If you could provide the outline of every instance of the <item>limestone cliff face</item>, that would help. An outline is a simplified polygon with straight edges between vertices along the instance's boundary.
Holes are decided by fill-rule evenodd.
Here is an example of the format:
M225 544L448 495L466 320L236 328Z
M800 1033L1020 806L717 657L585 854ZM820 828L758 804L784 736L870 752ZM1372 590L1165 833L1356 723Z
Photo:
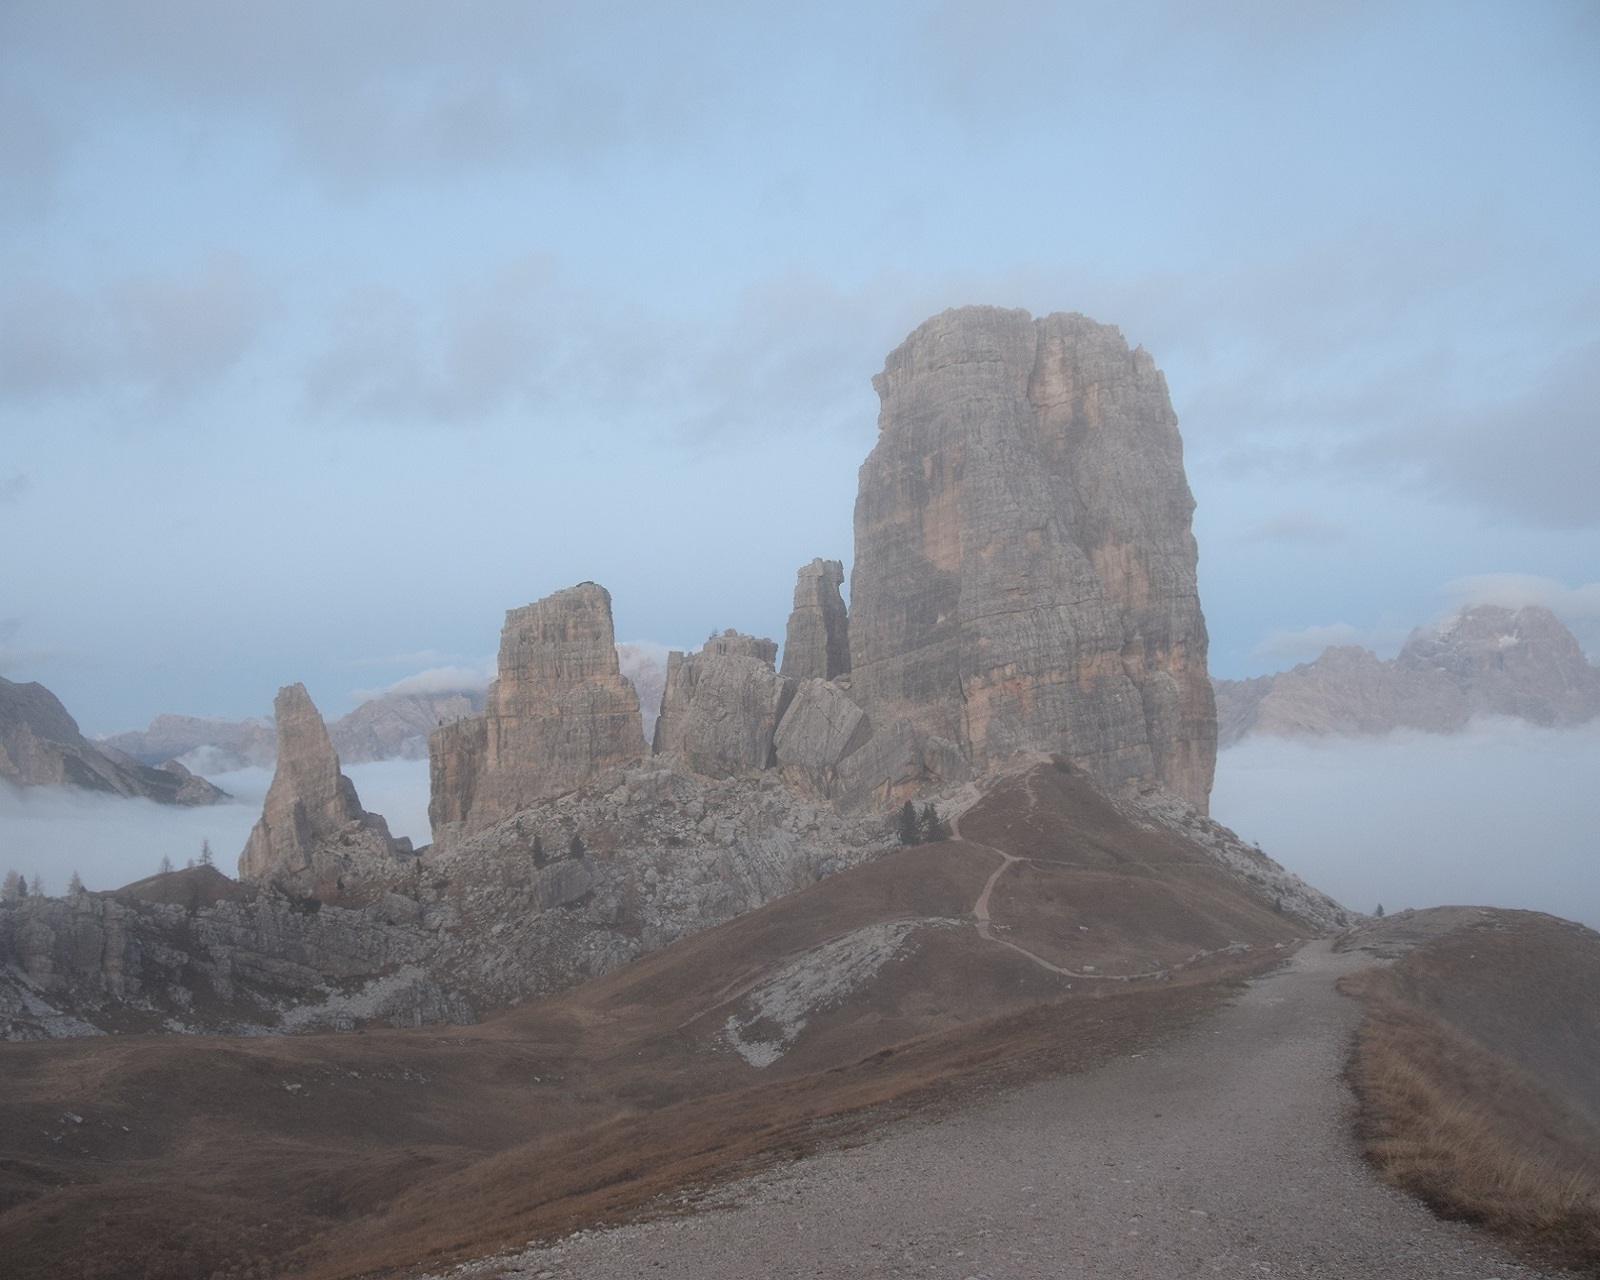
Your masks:
M343 773L321 716L301 683L280 688L273 706L279 741L276 766L260 818L238 860L240 879L273 884L290 892L335 902L390 883L409 865L410 842L392 840L384 818L364 811L351 781Z
M58 698L39 683L15 683L0 677L0 777L17 785L64 786L179 805L213 804L226 797L224 792L178 765L154 769L108 746L89 742Z
M669 654L665 689L654 741L654 754L675 756L694 772L712 778L747 777L774 765L774 736L793 695L793 682L774 671L777 645L769 639L750 637L730 630L710 637L699 653L688 655L675 651Z
M1180 440L1163 377L1143 349L1130 350L1118 330L1077 315L1055 314L1036 321L1023 311L971 307L947 312L923 324L892 354L875 382L882 403L879 442L861 468L850 620L851 694L875 726L872 738L844 762L849 789L891 796L929 775L945 779L984 774L1026 749L1062 752L1118 793L1161 784L1204 810L1215 762L1215 712L1206 666L1207 637L1196 589L1196 552Z
M842 562L818 559L799 569L791 614L788 620L781 671L783 676L799 680L831 680L850 671L850 660L847 615L840 591L844 578Z
M507 613L502 633L497 678L490 686L483 714L436 729L429 739L432 782L430 817L436 841L480 830L533 804L574 790L603 770L641 755L643 742L639 702L632 684L620 674L609 592L595 583L584 583Z
M1283 672L1242 681L1217 681L1219 739L1226 746L1252 734L1280 736L1354 736L1380 734L1405 727L1439 734L1460 731L1474 714L1514 716L1542 725L1577 724L1600 715L1600 670L1587 661L1574 635L1548 610L1534 605L1515 611L1496 606L1476 606L1434 626L1415 629L1396 659L1386 661L1357 646L1328 647L1316 660Z

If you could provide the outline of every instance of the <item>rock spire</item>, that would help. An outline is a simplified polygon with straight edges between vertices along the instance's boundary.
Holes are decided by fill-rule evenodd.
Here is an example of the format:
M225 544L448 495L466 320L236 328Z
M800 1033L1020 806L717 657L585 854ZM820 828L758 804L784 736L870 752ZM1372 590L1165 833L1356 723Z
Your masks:
M892 353L874 384L881 398L880 439L861 469L850 618L851 694L875 726L872 739L845 762L854 790L891 796L929 776L950 780L990 771L1026 749L1061 752L1117 793L1162 785L1204 810L1212 780L1216 743L1214 703L1206 671L1207 636L1196 590L1196 553L1180 438L1162 375L1143 349L1130 350L1118 330L1072 313L1033 319L1024 311L970 306L929 319Z
M844 576L842 562L816 558L798 571L792 611L788 621L781 668L781 675L798 680L814 679L831 680L850 671L850 653L846 610L840 591Z
M238 861L240 879L269 882L294 893L331 901L388 884L409 863L410 841L391 838L385 819L362 808L353 783L343 774L323 720L302 683L280 688L273 705L278 741L277 763L261 815Z
M497 679L489 686L484 713L437 728L430 737L431 784L430 817L436 840L480 830L533 804L572 791L605 769L643 754L643 733L639 701L631 682L620 674L609 592L588 581L507 613L500 644Z

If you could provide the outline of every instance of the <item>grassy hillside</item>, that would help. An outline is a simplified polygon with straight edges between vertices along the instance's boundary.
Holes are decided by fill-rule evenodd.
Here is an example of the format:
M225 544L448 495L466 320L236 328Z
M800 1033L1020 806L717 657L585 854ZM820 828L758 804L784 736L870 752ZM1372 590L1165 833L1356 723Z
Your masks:
M1077 774L1048 766L1002 782L961 819L961 838L891 853L542 1003L509 1010L475 1027L250 1039L129 1036L0 1046L0 1253L11 1276L348 1276L470 1255L635 1212L663 1192L712 1179L980 1085L1091 1066L1150 1043L1218 1005L1241 976L1270 967L1303 928L1248 891L1180 837L1130 823Z
M1349 1070L1360 1101L1363 1136L1370 1159L1388 1181L1420 1197L1443 1216L1481 1223L1539 1252L1588 1271L1600 1270L1600 1017L1600 935L1579 925L1534 912L1458 909L1415 913L1375 926L1361 942L1378 943L1386 930L1426 937L1431 916L1450 926L1387 968L1372 968L1345 980L1345 988L1368 1006Z

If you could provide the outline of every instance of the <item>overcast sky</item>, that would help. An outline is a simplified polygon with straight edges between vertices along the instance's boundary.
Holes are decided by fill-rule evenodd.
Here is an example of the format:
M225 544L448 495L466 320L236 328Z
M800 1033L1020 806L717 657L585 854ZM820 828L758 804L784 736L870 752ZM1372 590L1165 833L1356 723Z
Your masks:
M1309 659L1331 638L1394 648L1408 628L1474 598L1549 601L1600 651L1600 10L1593 3L1343 2L643 4L376 0L4 0L0 29L0 675L48 684L92 734L143 726L155 713L265 714L279 684L302 679L331 717L355 695L437 667L482 668L506 610L586 578L612 589L619 636L686 644L728 625L781 638L796 567L817 555L849 561L856 469L876 438L873 374L911 327L946 306L979 302L1088 313L1148 348L1166 373L1187 448L1215 673L1245 675Z

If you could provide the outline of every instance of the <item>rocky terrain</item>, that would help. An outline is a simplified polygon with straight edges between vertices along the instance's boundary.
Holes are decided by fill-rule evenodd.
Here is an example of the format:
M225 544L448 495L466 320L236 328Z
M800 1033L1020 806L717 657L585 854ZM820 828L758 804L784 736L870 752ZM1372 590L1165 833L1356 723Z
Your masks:
M850 609L841 562L817 558L798 571L781 667L775 640L725 630L659 666L659 716L645 712L651 655L616 645L610 594L588 581L506 612L495 678L479 710L430 704L431 728L392 703L366 715L363 743L428 729L432 843L414 851L361 805L329 728L299 684L277 694L273 782L233 880L207 865L156 876L118 892L0 903L0 1021L9 1087L0 1093L0 1254L17 1277L348 1277L410 1273L611 1220L901 1114L991 1088L1136 1058L1219 1012L1240 984L1356 918L1207 816L1217 736L1180 443L1162 375L1115 330L1078 316L967 308L930 319L887 359L878 442L861 471ZM1333 1064L1332 1010L1289 983L1298 1001L1242 1052L1191 1053L1163 1078L1216 1082L1214 1104L1167 1121L1144 1094L1125 1113L1145 1164L1183 1145L1182 1195L1212 1195L1218 1143L1259 1131L1274 1142L1220 1162L1277 1191L1283 1221L1307 1198L1280 1165L1304 1093L1270 1090L1277 1060ZM1539 616L1475 617L1411 645L1395 666L1489 706L1564 717L1586 694L1528 701L1507 668L1565 672L1571 658ZM1261 1247L1254 1228L1213 1248L1185 1204L1175 1253L1154 1254L1119 1230L1102 1256L1171 1268L1371 1266L1370 1242L1315 1237L1288 1255ZM1099 1197L1109 1213L1177 1215L1158 1188ZM131 1036L147 1030L341 1035ZM1339 1110L1323 1079L1314 1098L1324 1121ZM1442 1274L1414 1249L1402 1274ZM1347 1203L1390 1225L1356 1187ZM1265 1097L1273 1122L1240 1124Z
M353 784L343 772L322 719L302 684L281 688L273 706L278 739L277 765L260 817L238 862L241 878L270 885L281 891L331 904L362 901L406 880L414 859L409 839L393 840L384 817L363 810Z
M413 852L363 809L341 767L336 739L298 685L281 690L276 708L277 768L261 819L238 863L246 894L347 913L352 930L396 919L424 923L415 949L453 1016L555 992L896 848L895 808L910 797L954 816L1005 771L1059 757L1138 810L1137 821L1177 834L1248 894L1314 929L1330 926L1343 912L1204 817L1212 757L1211 710L1180 445L1161 375L1114 330L1082 318L969 308L929 320L892 354L877 384L883 403L878 446L861 471L852 618L842 599L843 564L818 558L797 572L782 669L773 640L723 631L694 653L669 653L649 749L637 689L622 668L649 675L648 654L616 645L609 593L587 582L506 613L495 679L479 714L438 716L429 738L433 844ZM352 978L340 955L300 957L329 981ZM54 990L64 1019L86 1009L71 986ZM401 719L391 696L365 719ZM101 951L104 969L125 963L114 946ZM35 936L30 956L56 947Z
M1534 605L1515 610L1482 604L1463 610L1439 625L1415 629L1396 658L1386 661L1357 646L1329 646L1318 659L1285 672L1239 681L1215 680L1219 741L1224 747L1253 734L1284 736L1350 736L1380 734L1402 728L1438 733L1459 732L1474 715L1510 716L1541 725L1578 724L1600 716L1600 669L1588 661L1575 637L1550 610Z
M202 1037L84 1036L5 1045L8 1088L0 1098L0 1250L12 1275L195 1276L287 1273L343 1277L496 1247L638 1208L663 1191L815 1142L819 1115L846 1127L999 1072L1058 1070L1123 1054L1218 1006L1239 976L1265 968L1341 913L1313 890L1279 901L1152 816L1114 802L1065 758L989 780L957 817L959 838L919 846L850 845L851 831L819 804L805 814L776 779L701 780L702 796L655 791L652 779L614 777L464 841L445 854L421 917L400 917L401 902L350 911L247 886L207 907L182 901L190 871L156 879L139 909L92 894L78 907L29 900L25 917L57 940L29 943L38 980L58 983L81 917L173 921L205 939L185 980L203 993L214 979L198 963L231 957L236 1005L268 1009L298 979L312 999L278 1013L277 1029L293 1029L302 1008L351 1033L330 1036ZM518 956L550 946L561 962L605 971L546 999L510 1003L469 1026L437 1026L460 1013L447 994L415 980L419 969L526 992ZM301 968L248 973L245 944L274 926L305 950L387 943L390 952L351 957L358 969L392 974L390 987ZM661 859L651 867L595 838L592 849L539 863L535 844L609 812L658 825ZM724 922L657 946L626 932L643 905L662 925L727 912ZM807 867L812 882L795 888L794 849L845 847L847 865ZM798 828L762 862L745 830L770 830L776 820ZM699 831L692 816L703 801L715 820ZM717 830L730 812L748 813L748 823ZM601 949L606 927L628 951ZM127 1008L101 993L102 1016ZM395 923L364 932L388 908ZM500 861L515 848L523 873Z
M225 798L223 792L175 761L156 769L88 741L64 706L48 689L37 683L15 683L0 677L0 779L21 786L67 786L131 797L142 797L168 804L207 805Z

